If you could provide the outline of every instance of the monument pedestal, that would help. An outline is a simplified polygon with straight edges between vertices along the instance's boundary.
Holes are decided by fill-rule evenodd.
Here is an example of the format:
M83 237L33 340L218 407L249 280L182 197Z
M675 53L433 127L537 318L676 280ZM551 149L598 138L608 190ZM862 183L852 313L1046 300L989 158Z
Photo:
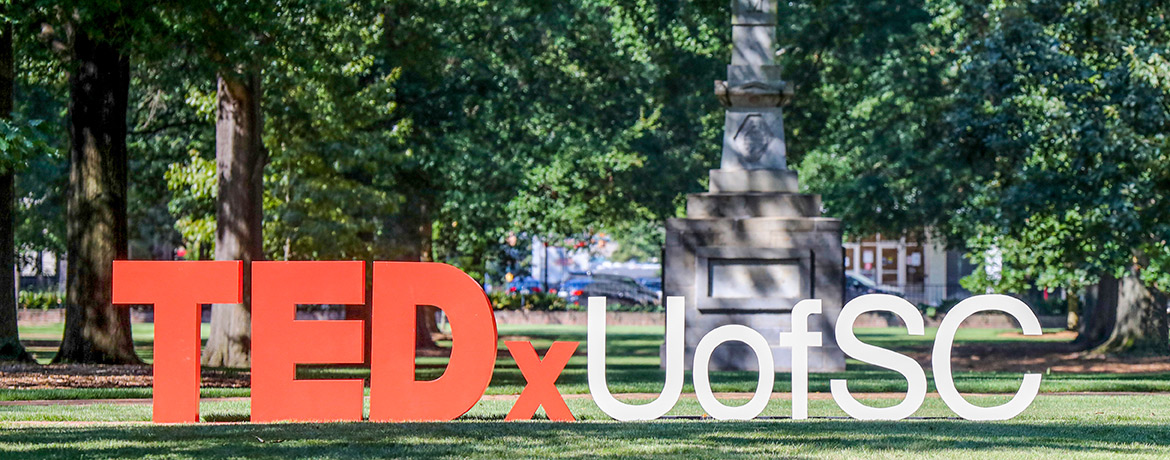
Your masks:
M720 169L710 171L710 192L687 196L687 218L667 220L663 268L663 295L686 297L684 363L688 370L693 366L694 350L703 336L717 327L736 324L749 326L762 334L771 345L776 370L791 370L791 349L778 346L780 332L791 332L791 309L803 299L821 299L823 314L810 316L809 331L822 331L822 347L809 348L809 370L819 372L845 370L844 356L836 344L833 328L843 305L844 279L841 221L822 217L820 195L800 194L796 172L787 170L782 108L793 96L792 87L781 79L779 66L775 64L776 0L731 0L733 50L726 81L715 81L714 93L725 108L725 126ZM756 370L759 362L747 345L730 341L714 350L709 368L715 370Z
M822 299L823 314L810 317L810 331L822 331L824 347L810 349L809 368L816 373L845 370L844 356L833 339L833 328L843 303L844 292L840 220L820 217L820 196L795 193L795 174L790 171L754 170L737 172L721 171L717 174L767 178L748 182L732 182L742 191L694 194L688 195L687 218L667 220L664 266L664 295L686 297L685 362L690 370L695 347L706 333L722 325L742 324L759 331L772 345L776 370L785 371L791 369L791 349L778 346L779 333L791 331L791 308L802 299ZM754 354L745 344L727 343L716 349L709 367L714 370L756 370L757 362ZM716 178L712 177L712 189L716 189Z

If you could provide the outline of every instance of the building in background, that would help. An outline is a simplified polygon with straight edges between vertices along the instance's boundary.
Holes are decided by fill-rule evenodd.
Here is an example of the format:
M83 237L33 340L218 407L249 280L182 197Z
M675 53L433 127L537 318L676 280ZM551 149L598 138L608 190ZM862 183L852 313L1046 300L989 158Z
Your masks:
M18 277L17 289L25 291L64 291L65 281L65 261L64 256L60 257L51 252L43 251L25 251L19 254L16 270Z
M947 299L966 298L971 294L960 286L959 280L973 271L974 267L959 251L950 251L928 237L923 240L915 237L903 237L895 239L887 239L878 234L856 241L850 241L843 244L845 270L847 275L867 278L883 288L901 294L911 303L937 305Z

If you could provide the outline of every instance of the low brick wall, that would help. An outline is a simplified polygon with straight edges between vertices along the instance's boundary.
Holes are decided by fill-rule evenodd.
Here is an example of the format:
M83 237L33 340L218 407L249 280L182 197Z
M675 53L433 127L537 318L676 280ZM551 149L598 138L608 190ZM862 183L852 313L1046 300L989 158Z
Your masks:
M582 325L587 325L587 313L582 311L553 311L496 310L495 315L497 323L502 324L534 325L547 324ZM607 312L607 326L665 326L665 313L639 312Z
M17 309L17 319L19 324L34 324L57 323L64 321L64 309L51 309L47 310L31 309Z
M19 324L37 324L60 323L65 321L65 308L54 308L49 310L31 309L17 309L17 319ZM144 323L153 322L153 311L148 308L131 308L131 323Z
M583 326L587 324L587 313L582 311L550 311L496 310L495 317L498 324L532 325L555 324ZM607 312L607 325L616 326L663 326L665 322L665 312ZM1012 329L1019 327L1013 319L1005 314L991 313L981 313L973 316L964 321L962 327L969 328ZM22 324L35 324L58 323L64 321L64 309L34 310L21 308L18 312L18 321ZM855 323L855 327L903 327L901 320L889 314L868 313L860 316ZM307 320L344 319L342 310L326 310L318 312L298 311L297 319ZM1038 317L1043 328L1065 328L1068 320L1062 315ZM131 308L131 321L135 323L153 322L153 310L146 308ZM925 326L939 326L941 319L925 318ZM209 322L210 318L209 312L204 312L204 322Z
M586 312L508 311L495 311L497 324L552 324L587 325ZM607 325L648 326L663 326L665 322L665 313L631 312L607 312ZM1012 329L1019 327L1014 319L1004 314L986 313L974 315L963 322L962 327L967 328ZM903 322L895 317L876 313L866 313L857 319L854 327L903 327ZM1065 328L1067 320L1065 316L1039 316L1042 328ZM938 326L943 318L924 318L926 327Z

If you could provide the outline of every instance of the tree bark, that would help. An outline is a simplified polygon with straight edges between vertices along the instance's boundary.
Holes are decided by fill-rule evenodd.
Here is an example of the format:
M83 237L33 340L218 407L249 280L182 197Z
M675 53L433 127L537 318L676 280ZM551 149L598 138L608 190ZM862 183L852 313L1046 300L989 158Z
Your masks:
M1089 289L1086 305L1087 311L1082 320L1074 343L1079 349L1088 350L1096 347L1104 342L1111 334L1116 321L1119 280L1111 275L1103 275L1096 286Z
M244 260L244 304L217 304L212 308L211 331L202 359L205 366L243 368L250 367L250 310L251 292L250 262L264 259L262 234L263 216L263 171L268 159L261 140L263 125L260 102L261 90L259 72L245 72L241 75L220 74L218 78L216 137L218 192L216 207L216 229L215 260Z
M1143 284L1140 278L1140 270L1133 269L1116 283L1115 307L1109 334L1105 340L1093 349L1093 353L1108 354L1135 354L1166 355L1170 354L1170 341L1168 337L1167 307L1165 297L1160 293Z
M14 361L35 362L26 351L20 341L17 321L17 288L15 268L16 264L15 243L14 194L15 170L11 167L0 172L0 267L9 267L0 273L0 361ZM12 32L12 24L3 24L0 28L0 118L9 119L14 107L13 94L14 68Z
M0 274L0 361L36 362L20 343L17 318L17 289L15 273L14 208L14 175L11 170L0 174L0 267L9 267Z
M420 199L416 203L412 218L413 224L411 229L417 239L416 245L418 252L418 262L432 262L432 220L430 214L430 208L425 200ZM434 336L440 333L436 317L440 310L434 306L419 306L416 318L416 348L422 349L426 348L435 349L439 348L434 340Z
M71 160L67 218L67 252L66 321L63 342L53 362L104 363L142 363L133 348L128 307L112 305L112 262L116 259L126 259L128 255L126 119L130 78L129 60L116 44L90 37L85 27L77 27L73 39L70 84L69 127Z

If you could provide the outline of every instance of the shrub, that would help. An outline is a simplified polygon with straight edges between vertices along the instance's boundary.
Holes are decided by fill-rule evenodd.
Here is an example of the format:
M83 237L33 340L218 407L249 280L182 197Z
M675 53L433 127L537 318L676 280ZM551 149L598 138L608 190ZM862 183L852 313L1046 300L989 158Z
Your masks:
M47 310L53 308L64 308L64 294L54 291L20 291L18 298L18 307L28 309L36 309Z
M507 292L494 292L488 295L492 305L495 310L524 310L547 311L568 311L569 307L564 299L554 294L541 293L523 294L519 294Z
M1026 299L1026 301L1038 315L1051 315L1056 316L1063 315L1067 315L1068 311L1068 300L1051 294L1046 301L1042 296L1037 295L1030 299Z

